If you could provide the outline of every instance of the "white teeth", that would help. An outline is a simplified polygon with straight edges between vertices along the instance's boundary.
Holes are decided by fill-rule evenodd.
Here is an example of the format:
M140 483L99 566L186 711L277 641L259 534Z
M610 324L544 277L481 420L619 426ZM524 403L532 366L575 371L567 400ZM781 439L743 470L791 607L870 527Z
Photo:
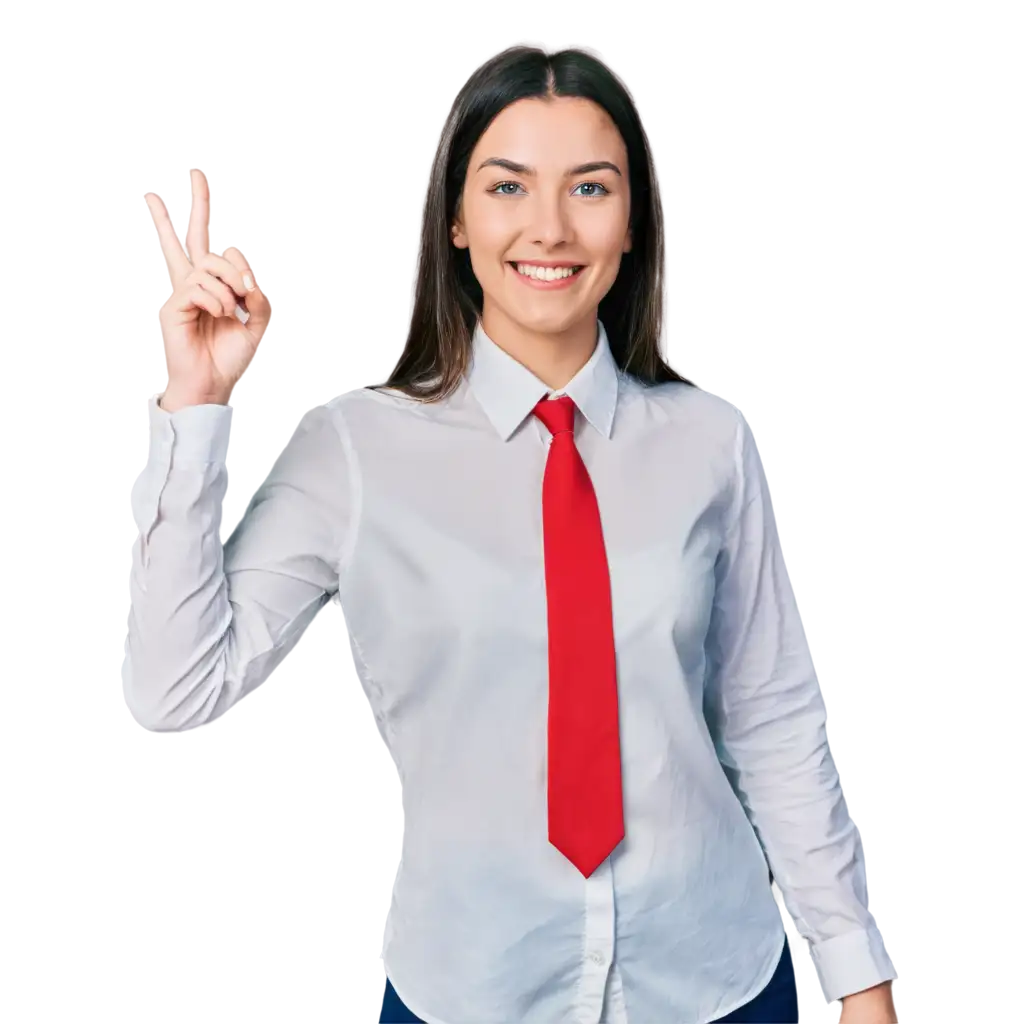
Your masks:
M550 267L540 267L528 264L518 263L516 267L517 271L525 276L544 281L551 281L571 276L579 271L575 268L565 267L554 268Z

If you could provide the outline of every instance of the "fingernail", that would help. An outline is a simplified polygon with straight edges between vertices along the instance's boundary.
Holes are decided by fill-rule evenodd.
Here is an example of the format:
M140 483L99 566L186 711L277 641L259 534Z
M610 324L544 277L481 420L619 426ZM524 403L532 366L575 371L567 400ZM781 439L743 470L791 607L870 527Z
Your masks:
M240 305L236 304L234 313L237 319L244 325L246 324L250 316L249 312L243 309Z
M243 275L243 282L247 290L252 291L254 288L254 283L252 277L248 272Z

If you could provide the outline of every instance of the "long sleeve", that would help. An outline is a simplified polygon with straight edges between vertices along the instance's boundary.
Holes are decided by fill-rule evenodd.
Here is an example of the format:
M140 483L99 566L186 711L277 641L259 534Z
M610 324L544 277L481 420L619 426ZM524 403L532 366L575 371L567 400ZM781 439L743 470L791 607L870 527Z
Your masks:
M261 684L296 644L315 616L338 591L340 564L352 520L350 444L339 411L325 404L307 411L224 546L220 538L222 503L227 485L226 457L232 412L231 406L201 405L166 413L152 396L149 401L150 446L147 464L133 486L130 504L139 533L133 547L129 584L131 601L121 680L126 702L136 722L153 731L183 731L212 721Z
M709 658L704 710L719 760L755 831L799 934L806 938L827 1002L897 977L868 905L865 863L860 834L848 812L826 736L826 711L782 553L768 487L755 439L739 409L734 451L736 468L725 541L716 564L716 592L706 648Z

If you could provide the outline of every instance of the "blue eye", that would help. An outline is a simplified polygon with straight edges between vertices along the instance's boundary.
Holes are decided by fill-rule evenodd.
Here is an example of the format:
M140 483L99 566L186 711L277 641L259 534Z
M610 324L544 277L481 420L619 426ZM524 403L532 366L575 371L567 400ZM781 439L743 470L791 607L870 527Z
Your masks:
M504 182L500 182L490 191L492 191L500 195L512 195L515 193L502 191L505 186L513 186L518 187L518 183L506 181Z
M584 182L577 186L577 188L593 188L595 187L603 191L600 193L595 193L591 192L581 194L585 197L595 197L602 194L607 194L607 189L599 183L595 182Z

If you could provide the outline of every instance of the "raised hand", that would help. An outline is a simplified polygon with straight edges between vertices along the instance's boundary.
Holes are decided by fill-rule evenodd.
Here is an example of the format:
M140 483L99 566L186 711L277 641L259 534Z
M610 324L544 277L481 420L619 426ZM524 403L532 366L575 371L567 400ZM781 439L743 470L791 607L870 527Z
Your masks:
M185 405L212 403L226 404L233 388L253 358L271 317L271 306L264 292L260 289L242 252L231 246L220 256L209 252L209 187L204 173L193 168L191 213L185 242L187 254L176 235L162 200L154 193L145 194L157 231L174 290L159 312L168 372L168 384L159 405L170 413Z

